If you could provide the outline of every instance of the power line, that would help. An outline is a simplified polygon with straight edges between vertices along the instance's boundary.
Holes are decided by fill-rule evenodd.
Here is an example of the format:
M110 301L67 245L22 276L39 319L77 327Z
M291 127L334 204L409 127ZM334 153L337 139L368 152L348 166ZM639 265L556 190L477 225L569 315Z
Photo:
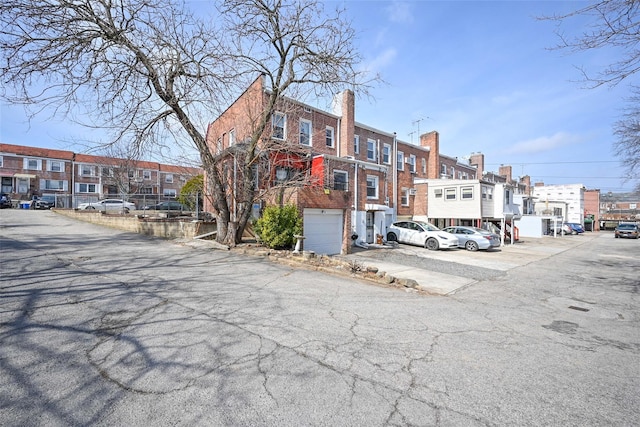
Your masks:
M518 165L522 166L531 165L546 165L569 164L591 164L614 163L620 163L620 161L561 161L557 162L540 162L518 163L509 162L511 163L485 163L485 165Z

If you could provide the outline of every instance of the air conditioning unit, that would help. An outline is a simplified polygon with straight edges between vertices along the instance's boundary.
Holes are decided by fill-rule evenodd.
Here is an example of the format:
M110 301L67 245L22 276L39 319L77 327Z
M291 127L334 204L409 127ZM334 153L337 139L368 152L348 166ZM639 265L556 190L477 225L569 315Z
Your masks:
M411 196L415 196L417 192L415 188L411 188L413 189L409 189L409 195Z

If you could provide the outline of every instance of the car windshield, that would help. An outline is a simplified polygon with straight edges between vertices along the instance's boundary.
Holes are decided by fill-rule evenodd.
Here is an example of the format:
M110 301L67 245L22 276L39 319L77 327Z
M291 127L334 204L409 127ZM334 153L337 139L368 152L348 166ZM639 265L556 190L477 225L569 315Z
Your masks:
M416 222L419 224L426 230L429 231L440 231L440 229L433 225L429 223L423 222Z
M632 230L636 229L636 225L632 224L620 224L618 227L619 230Z

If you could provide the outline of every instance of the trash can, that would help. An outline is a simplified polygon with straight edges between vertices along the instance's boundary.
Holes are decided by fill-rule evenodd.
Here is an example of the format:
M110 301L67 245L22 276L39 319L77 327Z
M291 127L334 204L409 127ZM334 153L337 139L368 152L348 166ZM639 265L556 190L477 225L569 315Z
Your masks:
M27 201L28 202L20 202L20 208L23 209L29 209L31 203Z

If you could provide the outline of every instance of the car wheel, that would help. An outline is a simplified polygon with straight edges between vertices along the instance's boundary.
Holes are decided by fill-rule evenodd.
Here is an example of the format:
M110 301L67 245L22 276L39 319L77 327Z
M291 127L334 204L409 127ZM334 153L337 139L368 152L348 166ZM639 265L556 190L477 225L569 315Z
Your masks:
M439 243L437 239L433 238L430 238L426 240L425 245L424 245L426 249L431 250L438 250L439 248Z
M395 242L397 241L397 237L395 233L391 232L390 231L387 235L387 241L391 242Z
M87 206L85 210L95 210L95 207L91 206Z
M478 244L474 241L469 240L465 245L465 249L469 251L477 251L479 248Z

